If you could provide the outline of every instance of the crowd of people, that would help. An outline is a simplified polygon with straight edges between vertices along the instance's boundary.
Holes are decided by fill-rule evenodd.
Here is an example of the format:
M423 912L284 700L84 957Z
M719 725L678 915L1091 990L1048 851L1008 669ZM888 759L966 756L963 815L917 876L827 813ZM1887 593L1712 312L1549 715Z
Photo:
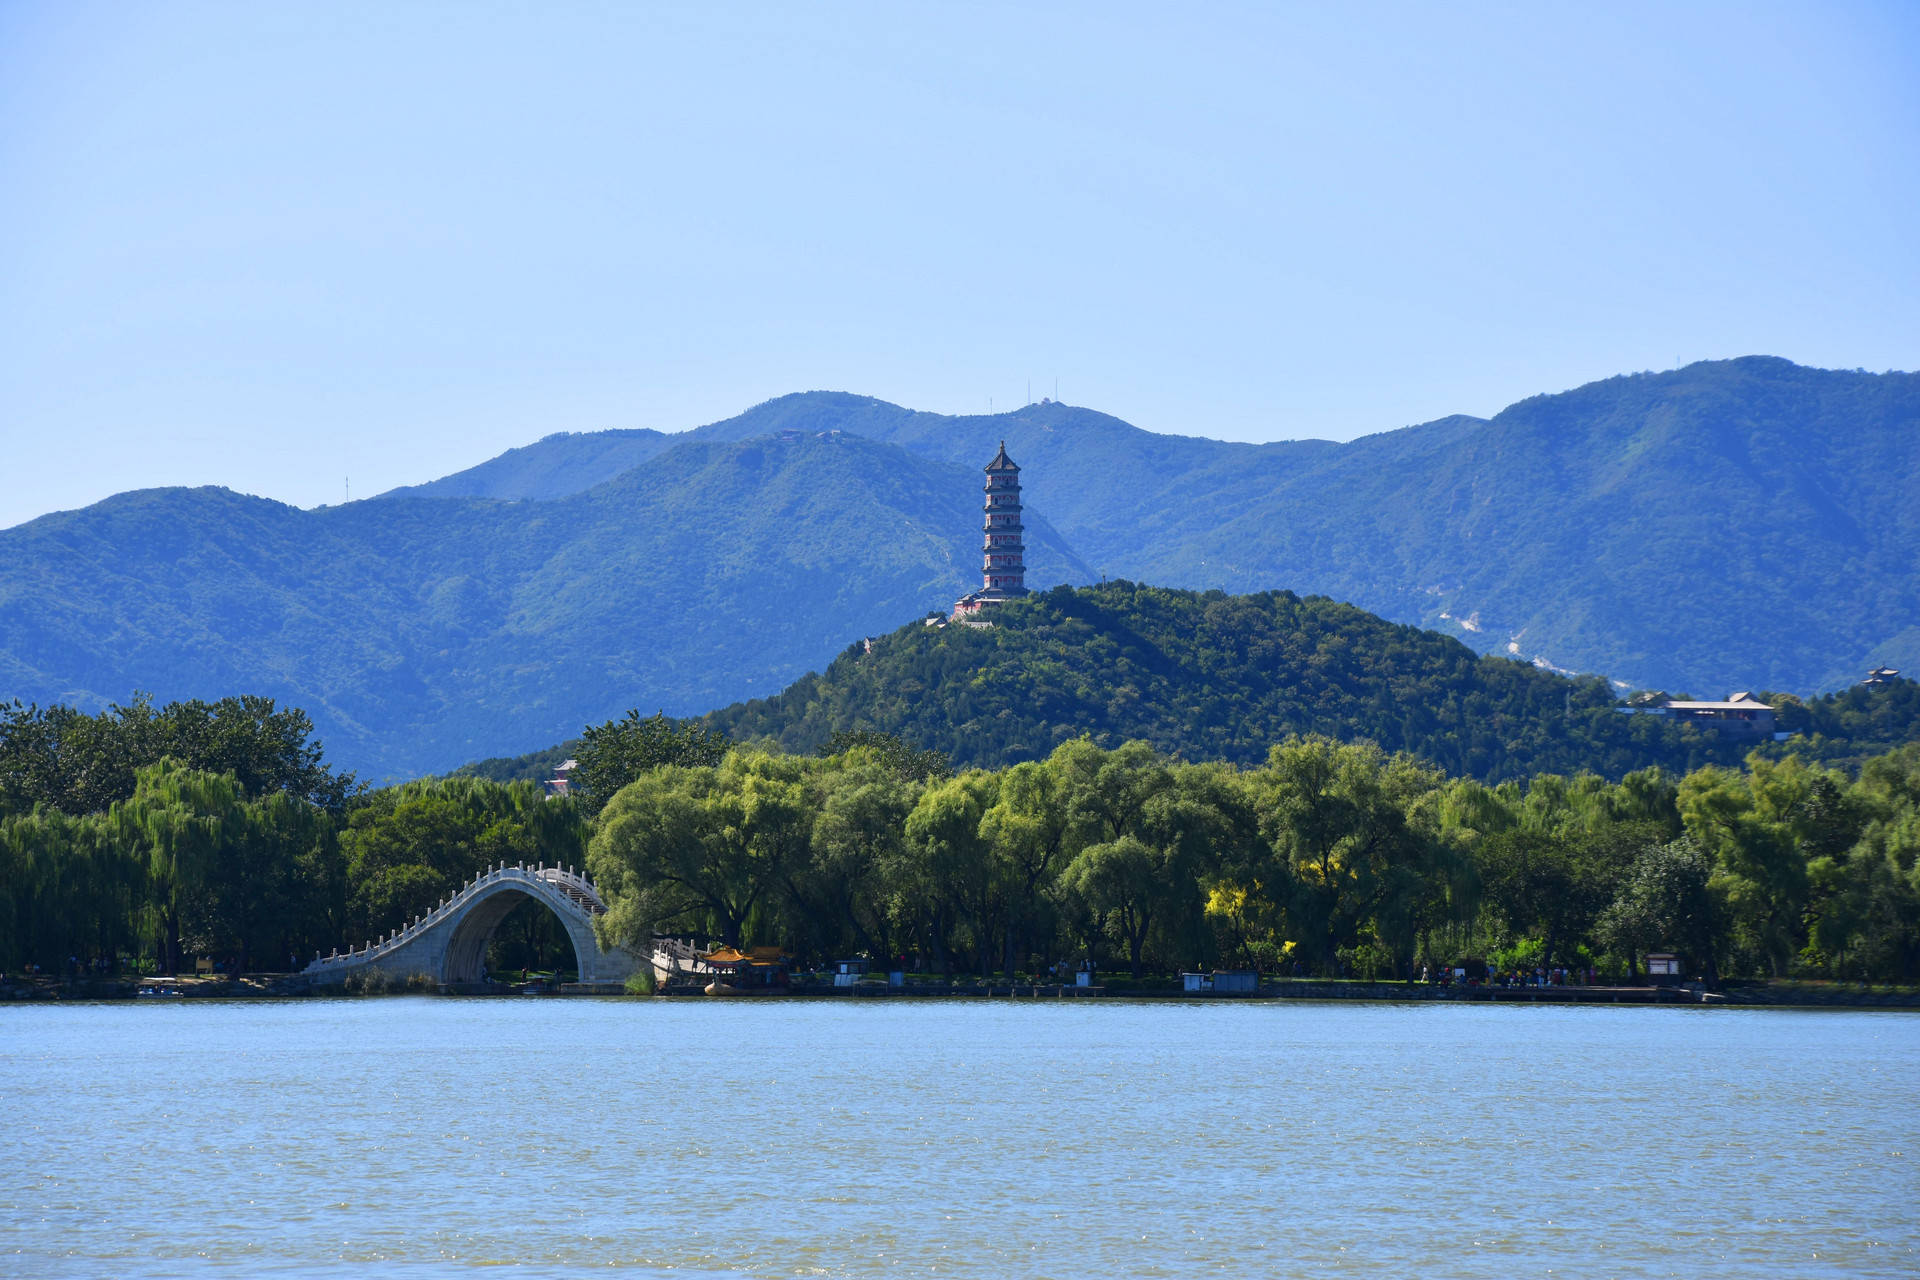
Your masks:
M1591 966L1584 968L1546 967L1496 969L1477 960L1453 965L1421 966L1419 980L1424 984L1443 986L1487 986L1499 988L1534 988L1592 986L1597 984L1599 974Z

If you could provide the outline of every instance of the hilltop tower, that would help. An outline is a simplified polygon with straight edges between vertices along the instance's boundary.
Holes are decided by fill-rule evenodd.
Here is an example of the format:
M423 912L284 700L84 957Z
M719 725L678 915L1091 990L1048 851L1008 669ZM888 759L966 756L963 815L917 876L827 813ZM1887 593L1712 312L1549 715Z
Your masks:
M1006 453L1004 439L995 457L985 466L982 588L956 601L955 617L974 613L986 606L1027 594L1024 584L1024 556L1022 510L1018 467Z

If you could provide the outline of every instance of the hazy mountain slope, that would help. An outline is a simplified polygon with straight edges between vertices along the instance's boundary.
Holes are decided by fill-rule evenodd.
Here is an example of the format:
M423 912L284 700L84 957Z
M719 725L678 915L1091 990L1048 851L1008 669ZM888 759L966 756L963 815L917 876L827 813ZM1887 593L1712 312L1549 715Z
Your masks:
M1348 604L1279 592L1240 596L1145 587L1122 581L1077 590L1062 588L996 609L992 630L911 625L841 655L821 674L810 674L781 694L719 710L705 719L737 740L770 737L791 750L818 750L837 730L878 729L950 753L958 764L996 766L1044 755L1062 741L1086 732L1110 746L1134 738L1189 758L1255 763L1289 733L1319 733L1411 751L1453 772L1492 780L1590 768L1613 776L1652 764L1689 768L1710 760L1734 763L1749 749L1654 718L1620 716L1603 681L1573 681L1512 660L1480 655L1444 635L1386 622Z
M402 496L308 512L215 489L142 491L0 532L0 697L97 705L146 689L163 699L258 691L308 708L334 761L378 776L444 769L479 756L546 745L634 705L685 714L784 685L860 636L945 605L977 581L978 485L967 472L854 436L684 443L605 485L549 503ZM1036 581L1086 580L1086 570L1036 513L1029 537Z

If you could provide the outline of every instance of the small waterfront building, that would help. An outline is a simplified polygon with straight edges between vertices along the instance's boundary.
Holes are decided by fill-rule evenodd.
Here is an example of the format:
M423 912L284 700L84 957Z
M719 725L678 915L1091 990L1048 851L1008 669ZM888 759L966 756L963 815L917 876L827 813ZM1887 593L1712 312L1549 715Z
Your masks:
M955 605L952 616L957 620L969 619L987 607L1028 593L1024 583L1024 554L1021 491L1018 466L1008 457L1003 440L994 459L984 468L987 476L983 492L983 557L981 589L962 597Z
M1646 958L1646 965L1649 981L1655 985L1674 985L1682 982L1682 969L1680 956L1670 953L1649 953Z
M869 963L864 957L836 961L832 984L837 988L856 986L868 971Z
M1183 972L1183 991L1188 994L1219 994L1252 995L1258 992L1258 973L1252 970L1236 971L1214 971L1210 973Z

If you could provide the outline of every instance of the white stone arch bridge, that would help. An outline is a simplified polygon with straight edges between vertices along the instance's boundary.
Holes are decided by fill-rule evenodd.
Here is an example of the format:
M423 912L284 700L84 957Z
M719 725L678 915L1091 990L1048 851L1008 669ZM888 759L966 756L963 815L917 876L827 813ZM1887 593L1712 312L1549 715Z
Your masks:
M558 919L572 943L580 983L622 983L648 962L622 945L603 951L594 933L594 919L608 909L591 882L570 868L500 864L477 877L406 927L356 949L316 958L300 975L311 985L344 984L349 977L377 974L399 982L421 976L443 987L483 983L487 946L500 922L530 898L542 904Z

